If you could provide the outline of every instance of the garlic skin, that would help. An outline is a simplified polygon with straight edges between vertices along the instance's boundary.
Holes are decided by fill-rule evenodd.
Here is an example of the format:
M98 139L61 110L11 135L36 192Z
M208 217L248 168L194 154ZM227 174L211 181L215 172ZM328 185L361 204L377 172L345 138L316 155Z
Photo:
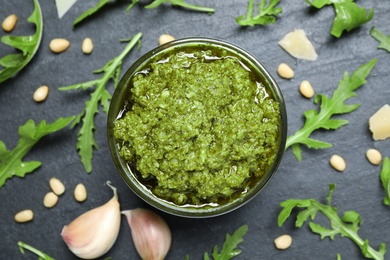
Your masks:
M138 253L143 260L163 260L170 248L171 244L172 237L170 229L164 219L152 211L146 209L139 208L132 210L122 211L121 213L126 216L131 230L133 241Z
M113 198L105 204L86 212L75 219L68 225L64 226L61 235L64 241L73 253L80 258L85 259L92 259L97 258L103 255L112 247L115 242L119 232L121 219L120 210L116 188L112 186L110 182L106 184L113 190L114 194Z

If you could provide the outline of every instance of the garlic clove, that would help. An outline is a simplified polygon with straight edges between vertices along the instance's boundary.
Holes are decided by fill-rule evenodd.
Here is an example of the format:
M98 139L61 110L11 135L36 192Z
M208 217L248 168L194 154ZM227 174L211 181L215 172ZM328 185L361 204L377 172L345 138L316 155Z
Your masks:
M105 204L86 212L75 219L68 225L64 226L61 235L64 241L72 252L77 256L83 259L92 259L97 258L103 255L112 247L115 242L119 232L121 219L120 214L120 206L118 199L116 188L112 186L108 181L107 185L113 190L114 194L113 198Z
M154 212L150 210L139 208L132 210L122 211L121 213L126 216L130 227L134 244L139 254L143 260L163 260L170 249L172 237L171 232L169 227L163 218Z

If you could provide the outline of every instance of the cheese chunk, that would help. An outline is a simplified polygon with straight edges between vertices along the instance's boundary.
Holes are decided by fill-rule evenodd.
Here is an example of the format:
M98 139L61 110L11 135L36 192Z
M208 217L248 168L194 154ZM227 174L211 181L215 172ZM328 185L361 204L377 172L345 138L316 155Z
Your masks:
M300 29L295 29L295 30L289 33L281 40L280 40L278 44L292 56L296 58L301 59L313 61L317 59L318 56L312 44L308 39L304 30Z
M371 131L373 134L373 139L376 140L385 140L385 139L390 137L390 107L387 103L373 115L371 117L369 120L369 127Z

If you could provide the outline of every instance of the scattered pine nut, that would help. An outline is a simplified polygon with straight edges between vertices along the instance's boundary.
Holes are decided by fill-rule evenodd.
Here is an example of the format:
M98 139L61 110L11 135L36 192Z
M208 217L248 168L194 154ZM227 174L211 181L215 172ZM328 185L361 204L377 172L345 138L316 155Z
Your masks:
M16 214L15 213L14 220L17 222L22 223L27 222L32 220L34 215L33 211L29 209L28 209L21 211Z
M82 183L78 183L80 184L77 184L75 189L74 191L74 195L75 199L79 202L82 202L86 200L87 198L87 193L86 188Z
M43 202L44 206L48 208L52 208L53 207L57 204L58 200L58 196L53 192L48 192L45 196Z
M65 187L63 183L58 179L54 177L50 179L49 183L52 190L55 194L59 196L63 194L65 191Z
M2 23L2 27L5 32L11 32L15 27L18 19L16 15L15 14L11 14L4 19Z
M85 54L90 54L92 52L94 47L91 38L88 37L84 39L82 45L82 52Z
M344 159L341 156L337 155L332 155L330 159L330 163L332 167L336 170L340 172L344 171L346 168L346 163Z
M305 80L303 81L302 81L300 85L299 90L302 96L306 97L304 98L309 98L309 99L313 97L314 95L314 90L312 86L309 81Z
M161 45L172 41L176 39L172 36L168 34L162 34L159 38L159 44Z
M366 156L369 162L374 165L378 165L380 164L382 160L382 156L380 152L378 150L374 149L368 149L366 153Z
M290 79L294 77L294 72L291 68L290 66L285 63L281 63L278 67L277 72L281 78Z
M289 235L287 233L276 238L274 241L275 246L277 249L284 250L290 247L292 243L292 237Z
M48 95L49 89L47 86L42 86L38 88L37 88L33 95L33 97L34 101L38 102L42 102L46 99Z
M50 49L53 53L60 53L65 51L70 46L70 42L67 40L63 38L56 38L51 40L49 45Z

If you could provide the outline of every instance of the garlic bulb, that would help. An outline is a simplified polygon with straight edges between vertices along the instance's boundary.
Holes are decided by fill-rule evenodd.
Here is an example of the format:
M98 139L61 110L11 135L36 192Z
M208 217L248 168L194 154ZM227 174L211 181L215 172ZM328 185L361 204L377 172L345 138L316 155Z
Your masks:
M114 195L112 199L105 204L101 206L86 212L75 219L68 225L64 226L61 235L64 241L72 252L77 256L83 259L92 259L100 257L108 251L113 245L119 233L121 217L120 214L120 208L116 188L112 186L110 182L106 183L113 191Z
M172 238L170 229L166 222L158 215L152 211L146 209L138 208L138 209L123 211L122 212L127 218L131 231L133 242L139 254L143 260L162 260L166 255L170 247Z

